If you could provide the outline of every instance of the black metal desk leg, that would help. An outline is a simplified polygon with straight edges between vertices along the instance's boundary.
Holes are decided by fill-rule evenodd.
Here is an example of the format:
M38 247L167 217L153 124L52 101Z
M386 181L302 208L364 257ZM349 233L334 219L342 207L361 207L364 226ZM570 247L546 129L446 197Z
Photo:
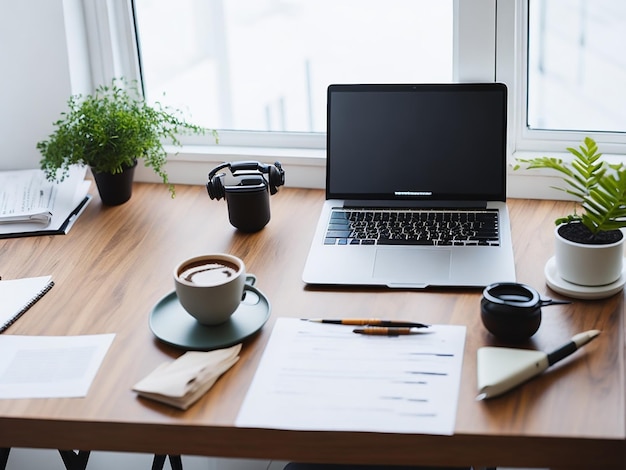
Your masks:
M0 470L5 470L8 461L9 455L11 448L0 448Z
M154 455L152 467L152 470L162 470L166 459L166 455Z
M80 451L76 452L71 450L58 450L61 456L67 470L85 470L87 466L88 460L90 455L90 451Z
M172 470L183 470L182 463L182 459L180 455L169 455L169 458Z
M160 455L156 454L153 459L152 470L163 470L163 469L167 455ZM169 458L172 470L183 470L182 463L182 459L180 455L169 455Z

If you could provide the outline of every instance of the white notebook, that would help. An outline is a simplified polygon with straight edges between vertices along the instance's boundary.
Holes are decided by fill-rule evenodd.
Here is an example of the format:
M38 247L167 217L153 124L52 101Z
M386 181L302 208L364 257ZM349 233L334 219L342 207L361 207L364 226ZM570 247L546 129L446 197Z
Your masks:
M7 280L0 280L0 333L4 331L18 319L52 288L54 284L50 276L35 277Z

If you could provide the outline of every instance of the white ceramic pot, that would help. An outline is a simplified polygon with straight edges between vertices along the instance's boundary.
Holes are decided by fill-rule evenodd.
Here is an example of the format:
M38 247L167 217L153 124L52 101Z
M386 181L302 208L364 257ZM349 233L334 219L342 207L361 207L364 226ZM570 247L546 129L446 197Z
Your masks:
M555 230L555 258L557 274L565 281L582 286L601 286L610 284L618 280L622 272L623 256L624 237L619 241L611 244L597 245L576 243L563 238L558 232L558 226Z

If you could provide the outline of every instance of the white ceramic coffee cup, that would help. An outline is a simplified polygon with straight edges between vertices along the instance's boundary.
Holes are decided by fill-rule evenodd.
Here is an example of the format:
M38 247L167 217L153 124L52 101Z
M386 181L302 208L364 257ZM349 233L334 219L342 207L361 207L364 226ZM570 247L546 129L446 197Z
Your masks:
M179 263L173 271L176 293L179 301L183 308L201 324L211 326L226 322L237 309L242 301L246 280L245 266L242 260L229 254L219 253L201 255L187 259Z

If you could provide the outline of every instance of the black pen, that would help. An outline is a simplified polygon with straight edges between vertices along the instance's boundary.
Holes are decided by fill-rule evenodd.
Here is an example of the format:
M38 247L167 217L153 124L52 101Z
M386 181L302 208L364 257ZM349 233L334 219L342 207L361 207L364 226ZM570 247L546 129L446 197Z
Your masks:
M303 319L301 320L322 323L347 325L368 326L393 327L418 328L428 328L430 325L414 322L387 320L373 319Z
M359 334L367 335L384 336L396 336L417 334L421 334L422 332L413 327L392 327L372 326L362 328L357 328L353 330L354 333Z

